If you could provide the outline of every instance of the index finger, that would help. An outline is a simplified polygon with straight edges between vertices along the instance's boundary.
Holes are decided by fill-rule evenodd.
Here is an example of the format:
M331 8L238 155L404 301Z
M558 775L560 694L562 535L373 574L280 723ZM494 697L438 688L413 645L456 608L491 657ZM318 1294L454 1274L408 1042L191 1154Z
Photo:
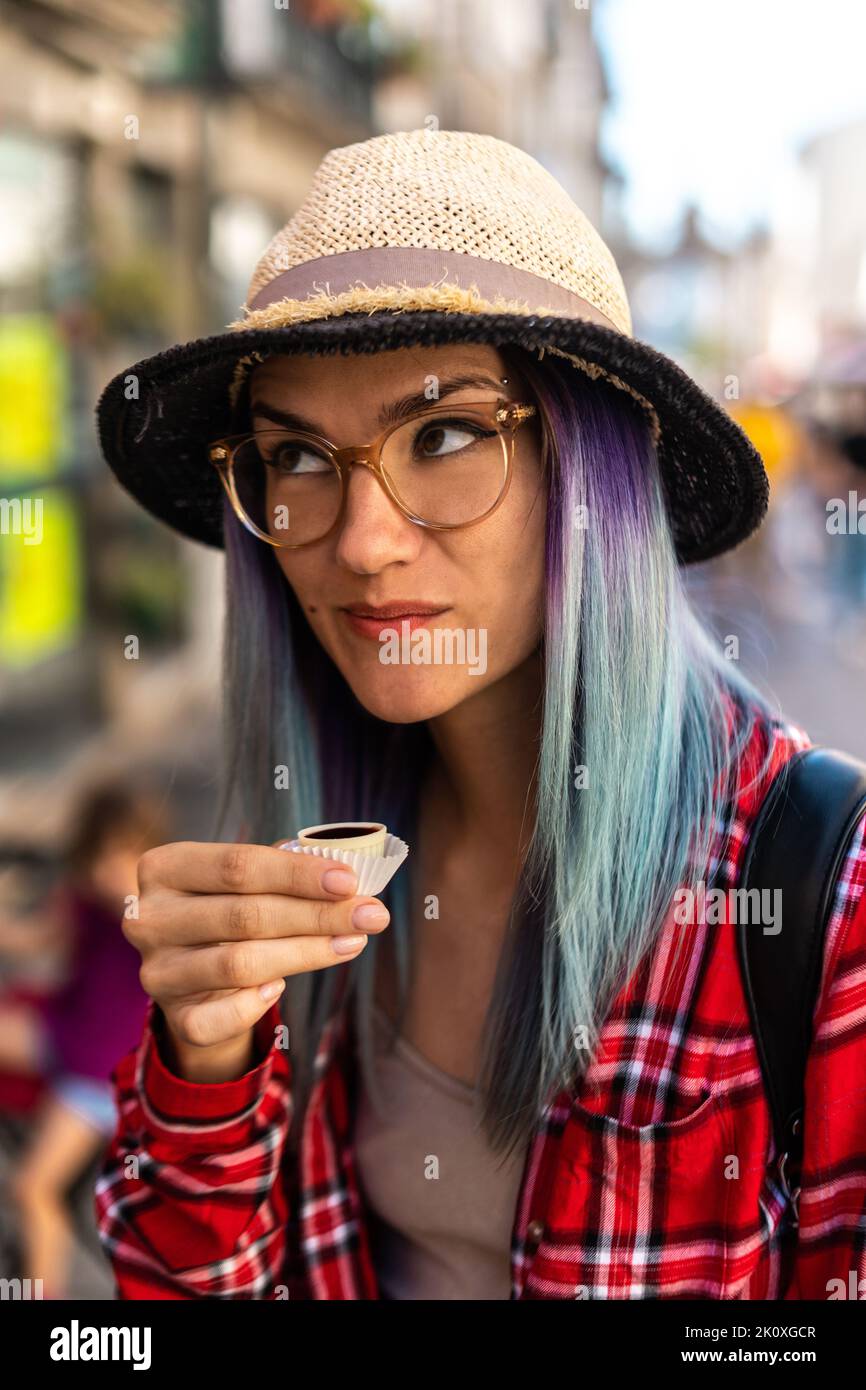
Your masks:
M331 900L354 895L357 891L357 876L349 866L323 857L296 853L273 846L245 843L208 843L182 840L146 851L138 861L139 888L143 891L148 885L159 885L179 892L198 893L280 893L296 897Z

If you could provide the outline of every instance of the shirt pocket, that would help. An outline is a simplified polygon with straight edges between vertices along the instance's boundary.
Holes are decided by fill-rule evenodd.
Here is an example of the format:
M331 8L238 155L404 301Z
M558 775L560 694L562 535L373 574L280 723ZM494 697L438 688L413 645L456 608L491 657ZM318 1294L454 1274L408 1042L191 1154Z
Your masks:
M573 1101L562 1136L546 1218L528 1278L526 1292L529 1297L589 1299L718 1299L724 1297L727 1250L728 1202L735 1183L725 1174L735 1170L733 1134L724 1098L706 1087L697 1097L686 1098L671 1111L679 1116L667 1123L633 1125Z

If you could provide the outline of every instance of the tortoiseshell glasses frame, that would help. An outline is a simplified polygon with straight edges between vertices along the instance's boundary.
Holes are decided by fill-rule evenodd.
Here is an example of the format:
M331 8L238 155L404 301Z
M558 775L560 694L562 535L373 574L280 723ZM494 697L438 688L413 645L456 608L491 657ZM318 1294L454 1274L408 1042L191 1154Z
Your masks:
M275 548L296 549L322 541L340 526L345 510L350 470L353 464L368 468L400 512L414 524L434 530L459 530L480 523L496 511L507 495L512 478L516 433L526 421L537 415L537 406L501 397L494 400L450 403L433 406L389 425L372 443L339 447L323 436L281 426L222 438L209 445L209 458L215 467L235 513L247 530ZM444 522L428 520L404 501L382 462L382 453L393 434L416 422L446 416L458 422L462 410L476 411L483 422L499 435L503 454L501 487L494 501L478 515L465 520ZM339 504L333 522L320 534L302 541L290 541L265 531L244 507L237 487L236 462L243 446L255 446L261 458L261 440L267 436L275 443L282 441L308 445L331 462L339 481Z

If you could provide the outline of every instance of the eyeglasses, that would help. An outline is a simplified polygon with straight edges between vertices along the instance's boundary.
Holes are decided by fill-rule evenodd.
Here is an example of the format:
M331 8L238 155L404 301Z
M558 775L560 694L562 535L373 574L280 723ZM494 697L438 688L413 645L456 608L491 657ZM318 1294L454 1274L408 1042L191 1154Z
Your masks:
M432 529L453 530L476 524L492 514L505 498L510 485L517 429L536 413L536 407L502 398L491 401L434 406L387 428L372 444L338 447L320 435L280 427L227 437L212 444L208 452L239 521L251 532L274 547L293 549L319 541L329 534L341 521L348 489L349 470L354 463L369 469L401 512L415 524Z

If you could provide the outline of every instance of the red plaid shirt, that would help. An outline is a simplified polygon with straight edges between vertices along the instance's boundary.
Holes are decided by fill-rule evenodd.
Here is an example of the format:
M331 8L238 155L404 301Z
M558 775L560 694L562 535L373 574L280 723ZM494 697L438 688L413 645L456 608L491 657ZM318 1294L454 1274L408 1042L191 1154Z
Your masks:
M732 924L664 925L654 949L611 1009L595 1059L575 1091L564 1090L539 1115L525 1161L511 1244L512 1299L596 1298L827 1299L836 1278L851 1296L852 1281L866 1276L866 817L855 829L835 890L806 1079L805 1146L797 1229L788 1225L764 1086L744 995ZM114 1074L120 1117L96 1190L97 1223L123 1298L376 1299L379 1295L352 1143L355 1058L350 1011L338 1006L323 1036L296 1160L286 1155L286 1137L293 1114L291 1058L273 1042L280 1013L275 1003L256 1028L261 1063L237 1081L197 1084L175 1077L161 1061L154 1031L162 1017L152 1004L141 1043L122 1059ZM718 827L714 886L734 889L765 784L755 794L730 796ZM755 734L756 752L772 738L775 770L810 739L794 725L775 722Z

